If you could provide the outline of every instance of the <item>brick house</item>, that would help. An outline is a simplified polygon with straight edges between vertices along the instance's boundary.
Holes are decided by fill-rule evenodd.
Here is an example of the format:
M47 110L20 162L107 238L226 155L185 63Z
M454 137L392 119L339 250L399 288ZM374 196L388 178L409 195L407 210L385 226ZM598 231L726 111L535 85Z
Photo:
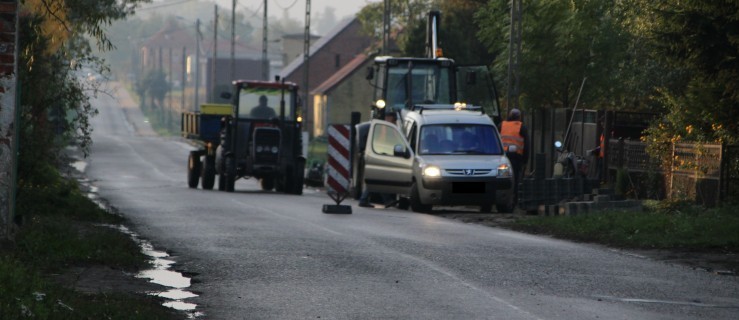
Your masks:
M304 71L303 58L299 57L288 64L280 74L282 78L296 83L301 87L300 92L301 96L313 91L361 54L365 52L375 41L369 36L362 34L360 21L354 17L343 21L312 45L309 52L308 79L308 89L304 88L303 79ZM312 95L308 95L308 101L303 101L303 115L305 128L312 137L318 133L323 132L324 128L315 127L315 112L321 113L322 107L316 105ZM320 124L324 126L325 122Z
M199 90L198 101L195 103L192 92L187 92L188 105L198 105L205 102L222 102L219 97L221 91L230 91L231 81L235 79L262 79L262 49L253 47L239 41L234 42L234 67L231 69L231 41L227 39L220 39L215 44L212 37L205 36L199 40L200 49ZM140 49L139 60L139 66L135 72L137 79L149 70L162 69L175 89L180 89L184 85L189 88L193 88L196 82L196 48L198 44L193 28L184 28L173 20L168 22L162 29L144 41ZM270 80L282 66L282 54L277 47L268 48L268 57L270 69L267 73ZM218 50L214 58L214 50Z
M315 119L314 136L320 136L325 134L325 128L330 124L348 124L351 120L350 116L352 112L360 112L362 121L367 121L370 117L369 111L373 96L373 89L366 78L366 69L373 65L373 57L366 54L359 54L328 79L310 92L314 102L314 111Z

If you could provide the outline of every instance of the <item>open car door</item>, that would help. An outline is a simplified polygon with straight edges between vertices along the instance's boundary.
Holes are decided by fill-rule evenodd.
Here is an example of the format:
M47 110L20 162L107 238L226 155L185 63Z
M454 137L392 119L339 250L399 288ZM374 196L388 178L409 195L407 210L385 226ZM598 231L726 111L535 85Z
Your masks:
M490 116L495 124L499 127L502 119L497 91L493 81L493 78L487 66L481 65L475 65L471 66L457 66L456 74L457 96L457 100L463 102L477 106L481 106L486 114Z
M395 124L380 120L372 120L370 126L364 157L364 178L366 190L373 192L400 194L405 195L409 194L412 181L413 152L404 136Z

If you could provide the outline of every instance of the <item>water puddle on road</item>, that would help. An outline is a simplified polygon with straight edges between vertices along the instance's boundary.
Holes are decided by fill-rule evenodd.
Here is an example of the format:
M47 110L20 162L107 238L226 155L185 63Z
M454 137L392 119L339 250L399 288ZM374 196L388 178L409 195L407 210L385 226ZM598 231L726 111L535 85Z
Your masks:
M197 297L198 295L185 289L191 286L191 279L180 272L170 270L176 262L166 258L171 257L166 252L155 250L153 246L150 242L140 238L137 234L126 227L122 225L106 225L130 236L140 247L142 253L149 257L153 268L139 272L135 277L148 280L149 282L161 285L166 289L165 291L147 292L147 294L164 299L163 306L185 312L187 315L188 319L196 319L205 316L202 312L196 311L197 307L196 303L187 302L186 299ZM91 181L83 177L76 177L81 187L86 190L87 197L97 204L101 208L109 212L114 212L113 208L108 205L98 194L98 188L93 185ZM88 163L82 159L71 164L76 169L81 173L84 173Z
M198 305L184 301L190 298L197 297L198 295L185 289L191 286L191 279L185 276L180 272L170 270L175 261L168 259L169 255L166 252L155 250L152 244L145 240L141 239L133 232L125 226L116 227L122 232L128 235L139 244L143 253L148 256L151 260L153 268L139 272L136 276L137 278L148 279L150 283L155 283L168 288L166 291L154 292L148 292L149 295L157 296L165 299L164 306L177 310L187 312L190 319L194 319L203 316L203 312L195 311Z
M88 162L83 160L77 160L79 161L72 162L71 165L73 167L80 172L85 172L85 170L88 164Z

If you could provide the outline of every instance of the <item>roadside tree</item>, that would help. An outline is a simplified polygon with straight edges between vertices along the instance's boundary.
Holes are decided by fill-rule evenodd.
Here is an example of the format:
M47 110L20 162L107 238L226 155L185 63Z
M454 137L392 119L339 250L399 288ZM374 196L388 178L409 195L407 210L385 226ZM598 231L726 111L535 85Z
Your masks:
M645 1L643 6L648 18L646 32L650 39L655 60L662 62L681 76L669 85L660 86L659 98L664 106L665 115L662 122L654 125L649 131L651 137L646 140L654 151L659 150L664 143L685 140L699 142L719 142L734 144L739 142L739 62L739 18L736 14L739 10L739 4L735 2L677 1L672 0L655 2Z
M131 14L134 6L146 0L131 0L117 1L111 0L97 1L95 7L84 1L40 0L29 0L22 3L19 24L19 52L20 116L19 133L20 149L18 175L18 199L22 199L25 191L35 188L41 188L56 181L48 172L59 163L63 148L71 144L78 145L86 155L92 142L90 135L92 131L89 119L98 112L90 105L89 96L99 92L97 82L88 82L85 76L87 70L97 73L103 73L107 71L104 61L92 55L93 46L105 51L113 47L101 26Z
M409 39L417 30L411 28L411 26L416 26L418 21L423 21L432 6L433 0L390 0L390 41L389 46L393 47L393 43L399 48L405 48ZM383 33L383 12L384 6L383 2L374 2L368 4L357 13L357 17L361 22L363 32L377 39L382 39Z
M164 100L171 87L170 83L167 80L164 71L157 69L148 71L141 82L143 84L137 85L137 88L145 88L145 94L140 97L148 96L151 100L150 108L163 110L164 104Z
M523 9L521 62L519 68L521 93L520 102L527 109L546 107L572 107L583 79L587 80L580 102L590 108L599 108L619 106L640 107L650 92L636 90L638 79L646 75L633 62L638 61L640 52L633 52L633 39L624 27L624 22L628 16L623 3L603 0L589 1L573 1L541 0L528 3ZM480 26L478 34L480 40L495 57L492 65L500 88L506 88L507 81L510 9L508 2L493 1L480 9L475 17Z
M476 34L480 26L479 22L474 19L475 13L486 5L486 1L478 0L444 0L437 5L441 12L440 30L438 30L439 44L442 49L443 56L454 59L457 64L468 65L490 64L494 59L495 55L487 50L486 46L479 40ZM426 24L426 11L412 21L408 21L411 31L402 47L403 55L417 57L425 56Z

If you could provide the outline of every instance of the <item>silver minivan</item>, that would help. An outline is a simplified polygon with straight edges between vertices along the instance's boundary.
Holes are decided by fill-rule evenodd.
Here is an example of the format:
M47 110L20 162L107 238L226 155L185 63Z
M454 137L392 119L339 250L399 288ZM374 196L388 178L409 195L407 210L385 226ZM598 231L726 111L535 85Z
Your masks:
M364 187L371 192L394 193L408 199L412 210L418 212L430 212L433 205L448 205L479 206L482 212L490 212L494 204L498 212L511 212L514 207L514 181L511 163L505 155L497 128L490 118L478 109L471 109L457 105L431 105L404 113L400 127L396 124L380 120L371 120L363 160L363 173Z

